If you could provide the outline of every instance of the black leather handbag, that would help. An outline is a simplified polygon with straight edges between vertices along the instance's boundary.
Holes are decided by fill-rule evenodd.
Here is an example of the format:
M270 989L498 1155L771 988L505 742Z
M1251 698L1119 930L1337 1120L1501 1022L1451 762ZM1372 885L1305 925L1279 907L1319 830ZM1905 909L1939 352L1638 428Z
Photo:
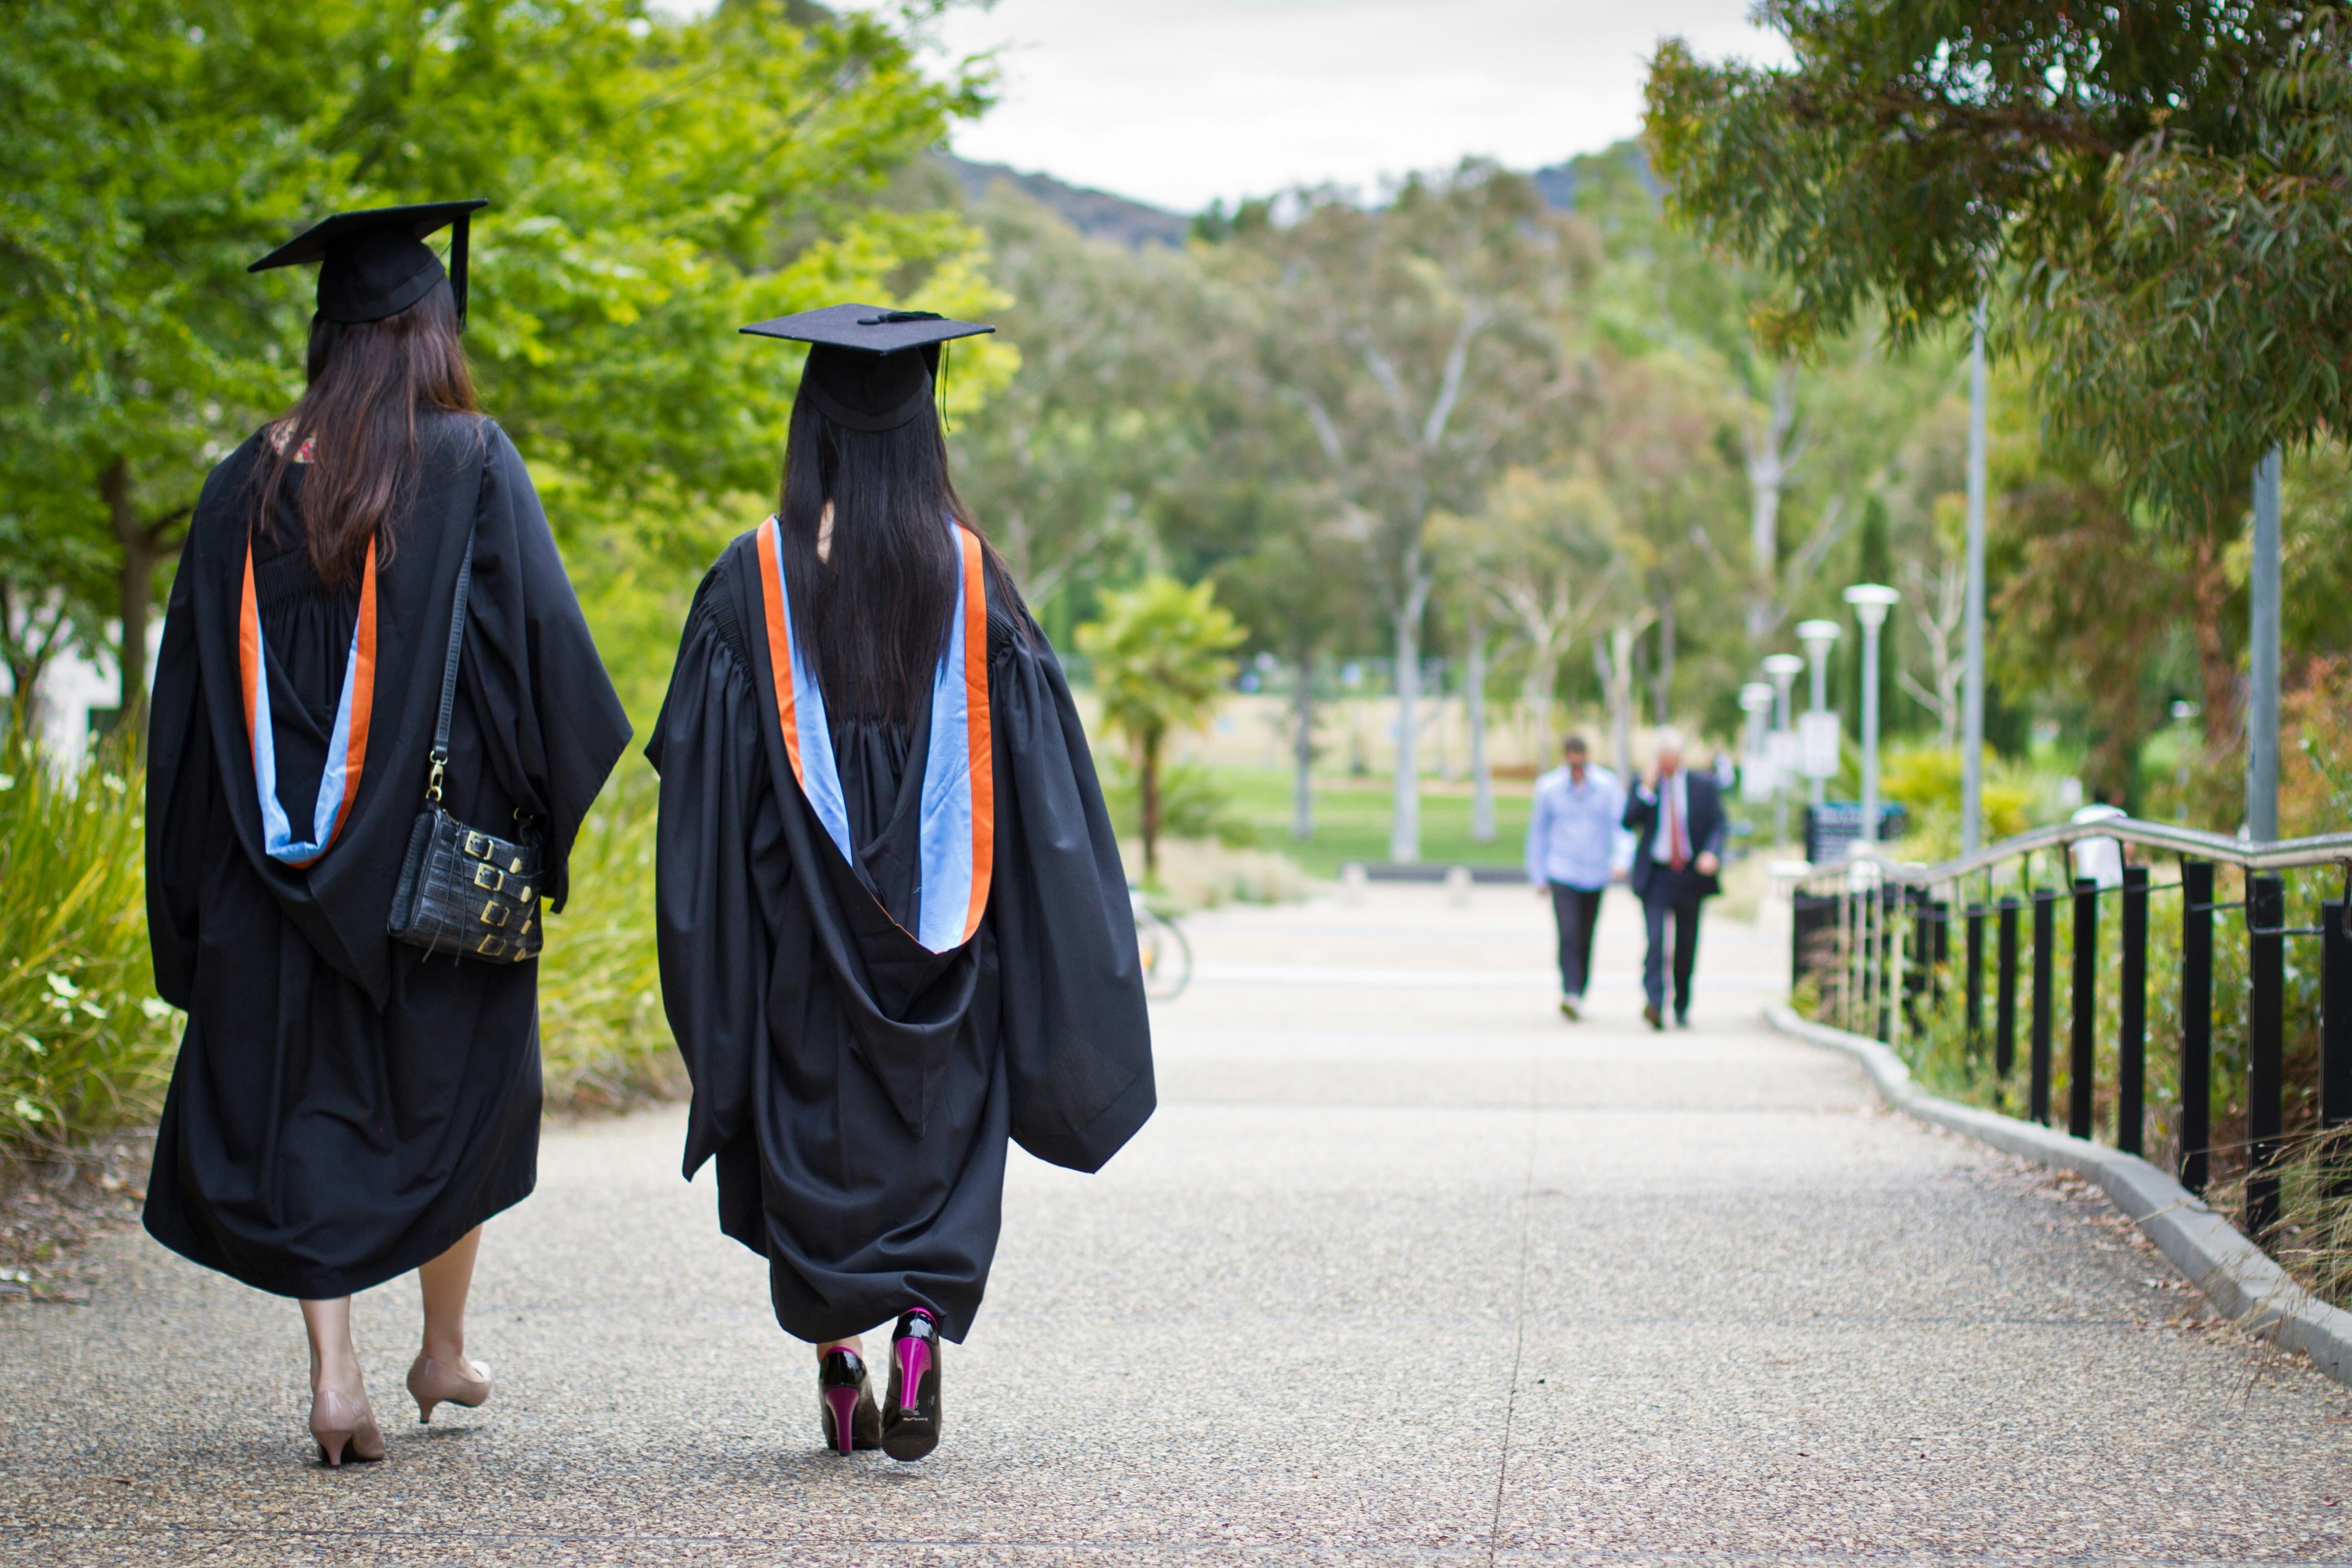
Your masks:
M502 963L521 963L538 957L542 944L540 907L543 867L541 846L524 828L512 840L468 826L442 808L442 791L467 606L473 545L470 536L457 584L425 808L415 822L387 926L392 937L433 953L447 953Z

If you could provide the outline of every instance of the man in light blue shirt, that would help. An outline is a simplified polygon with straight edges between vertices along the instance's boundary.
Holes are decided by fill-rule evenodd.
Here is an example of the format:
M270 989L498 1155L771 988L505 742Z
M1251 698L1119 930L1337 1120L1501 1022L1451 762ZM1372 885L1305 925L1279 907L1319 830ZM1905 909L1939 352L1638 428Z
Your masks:
M1551 898L1558 928L1562 1015L1578 1019L1590 973L1594 933L1602 897L1611 879L1612 843L1626 805L1622 784L1610 771L1590 764L1588 745L1580 736L1571 735L1563 742L1563 765L1540 776L1536 784L1526 844L1526 873L1538 893Z

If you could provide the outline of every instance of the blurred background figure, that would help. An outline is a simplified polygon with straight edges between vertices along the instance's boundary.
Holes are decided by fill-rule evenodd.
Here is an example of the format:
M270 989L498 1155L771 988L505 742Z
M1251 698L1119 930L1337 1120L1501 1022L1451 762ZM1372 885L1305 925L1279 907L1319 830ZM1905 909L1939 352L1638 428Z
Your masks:
M2079 840L2069 847L2074 878L2093 880L2102 890L2122 886L2124 863L2120 842L2114 837L2102 837ZM2114 803L2109 790L2095 789L2093 802L2074 812L2070 820L2074 823L2088 823L2126 816L2127 813Z
M1673 939L1674 1015L1677 1026L1686 1026L1702 900L1721 891L1718 874L1727 827L1714 778L1683 767L1684 741L1678 731L1664 727L1656 734L1657 758L1624 809L1623 825L1637 836L1630 882L1643 906L1647 942L1644 963L1645 1020L1654 1028L1663 1028L1665 996L1666 928L1671 916Z
M1570 735L1562 745L1563 763L1537 780L1526 842L1526 865L1529 883L1552 901L1558 930L1558 955L1561 982L1560 1012L1571 1020L1580 1017L1600 909L1612 873L1612 845L1625 807L1622 784L1612 771L1591 764L1587 743L1580 735Z

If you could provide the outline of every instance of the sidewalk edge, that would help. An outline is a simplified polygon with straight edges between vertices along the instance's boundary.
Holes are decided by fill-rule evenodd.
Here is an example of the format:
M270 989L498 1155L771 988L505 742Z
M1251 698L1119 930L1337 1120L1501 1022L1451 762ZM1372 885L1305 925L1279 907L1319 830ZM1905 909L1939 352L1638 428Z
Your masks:
M2071 1172L2097 1183L2119 1209L2154 1240L2163 1254L2225 1314L2257 1334L2308 1354L2316 1368L2338 1383L2352 1384L2352 1314L2314 1297L2231 1224L2169 1175L2140 1158L2022 1121L1932 1097L1916 1089L1905 1064L1881 1042L1802 1019L1784 1005L1766 1006L1765 1021L1778 1032L1842 1053L1861 1065L1882 1098L1896 1110L2019 1156Z

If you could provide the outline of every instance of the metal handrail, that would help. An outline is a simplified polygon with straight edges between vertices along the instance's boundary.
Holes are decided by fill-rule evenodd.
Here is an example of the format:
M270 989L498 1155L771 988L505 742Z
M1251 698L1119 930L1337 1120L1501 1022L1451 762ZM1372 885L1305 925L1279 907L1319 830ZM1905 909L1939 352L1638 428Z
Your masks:
M1839 861L1808 866L1803 879L1849 869L1858 859L1873 862L1884 879L1913 887L1952 881L2016 857L2100 837L2191 856L2250 871L2268 871L2352 862L2352 831L2255 844L2230 836L2164 823L2116 817L2081 823L2057 824L2030 830L1963 856L1933 864L1896 861L1874 844L1857 842Z

